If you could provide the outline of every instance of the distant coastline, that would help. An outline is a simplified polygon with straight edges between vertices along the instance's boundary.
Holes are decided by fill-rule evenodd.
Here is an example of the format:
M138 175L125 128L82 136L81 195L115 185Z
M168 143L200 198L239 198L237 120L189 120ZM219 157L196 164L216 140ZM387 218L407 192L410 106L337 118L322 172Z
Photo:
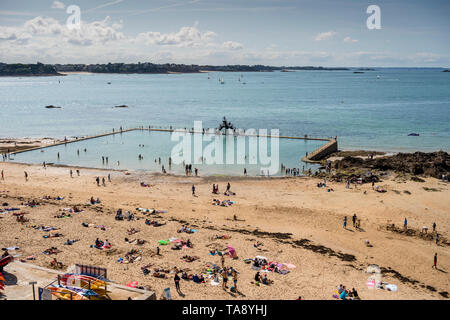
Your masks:
M343 71L352 70L351 68L337 67L291 66L280 66L282 67L259 65L226 65L222 66L200 65L170 64L136 63L138 64L113 63L103 64L43 64L39 62L35 64L10 64L0 63L0 76L63 76L73 74L100 74L104 73L113 74L174 74L197 73L222 72L259 72L288 71Z

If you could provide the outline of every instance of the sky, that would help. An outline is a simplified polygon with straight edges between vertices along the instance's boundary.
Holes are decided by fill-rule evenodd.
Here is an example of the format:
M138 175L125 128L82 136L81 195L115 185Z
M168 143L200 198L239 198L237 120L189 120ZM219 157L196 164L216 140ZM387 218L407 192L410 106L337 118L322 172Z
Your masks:
M144 62L223 65L230 64L261 64L277 66L374 67L450 67L450 0L278 0L59 0L0 0L0 62L11 63L95 63L121 62L130 63ZM369 29L366 22L373 12L366 13L369 5L377 5L380 10L380 29ZM76 23L75 11L66 12L73 6L79 7L80 24Z

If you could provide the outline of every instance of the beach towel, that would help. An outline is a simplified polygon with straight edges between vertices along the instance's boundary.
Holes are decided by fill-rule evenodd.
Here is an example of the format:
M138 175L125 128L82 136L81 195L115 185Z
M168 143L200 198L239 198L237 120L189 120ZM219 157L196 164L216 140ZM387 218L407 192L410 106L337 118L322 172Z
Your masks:
M395 291L393 292L397 291L397 286L393 284L388 284L385 286L388 291Z
M135 288L138 284L138 282L137 281L133 281L125 285L128 287Z

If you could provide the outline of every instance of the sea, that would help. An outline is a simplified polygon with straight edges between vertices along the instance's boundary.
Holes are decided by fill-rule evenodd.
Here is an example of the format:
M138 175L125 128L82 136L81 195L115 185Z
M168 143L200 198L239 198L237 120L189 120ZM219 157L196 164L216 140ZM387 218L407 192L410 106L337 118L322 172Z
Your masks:
M238 129L277 130L281 136L337 137L340 150L370 150L391 152L450 151L450 74L438 68L377 68L373 70L354 74L354 70L332 71L252 72L177 74L78 74L50 77L0 77L0 138L41 138L48 137L61 139L99 134L123 127L192 128L195 121L201 121L204 129L218 127L224 116ZM168 172L168 157L172 155L176 143L170 133L141 131L135 131L116 135L16 155L14 161L37 163L43 162L96 167L159 171L164 163ZM311 168L300 158L326 142L314 141L279 139L279 162L290 168ZM260 166L247 164L220 164L210 165L202 163L197 165L201 173L214 174L242 174L244 167L252 174L260 174ZM176 173L184 173L184 167L179 163L170 169ZM102 162L102 156L109 156L108 166ZM60 109L46 109L48 105L60 106ZM248 163L250 154L248 149L245 154ZM129 108L114 108L124 104Z

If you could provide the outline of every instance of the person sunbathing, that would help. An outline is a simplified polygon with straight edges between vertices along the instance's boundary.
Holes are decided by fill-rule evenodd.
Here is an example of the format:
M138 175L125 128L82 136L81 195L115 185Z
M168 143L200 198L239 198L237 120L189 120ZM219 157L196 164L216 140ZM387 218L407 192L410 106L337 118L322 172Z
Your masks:
M63 267L63 263L61 262L59 262L55 259L57 258L52 258L54 259L50 262L50 266L53 268L62 269Z
M139 232L139 231L134 228L130 228L132 229L127 230L128 235L131 235L136 233Z
M159 278L166 279L167 277L164 273L154 272L153 275L153 277Z
M80 240L79 239L73 240L68 239L64 244L65 245L71 245L76 242Z
M258 248L259 246L263 246L263 243L262 243L258 241L257 242L253 244L253 245L254 248Z

